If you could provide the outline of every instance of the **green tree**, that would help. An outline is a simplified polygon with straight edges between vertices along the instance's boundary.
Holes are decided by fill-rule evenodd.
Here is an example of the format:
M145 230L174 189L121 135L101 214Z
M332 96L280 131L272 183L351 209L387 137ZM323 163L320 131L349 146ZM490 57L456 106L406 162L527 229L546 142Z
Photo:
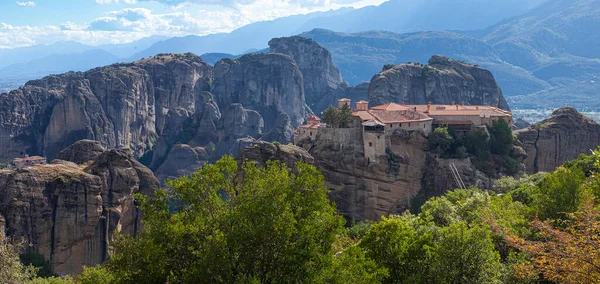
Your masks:
M108 284L115 283L115 277L109 270L98 265L94 267L84 267L82 273L77 276L76 280L78 284Z
M574 168L570 169L560 166L557 170L545 176L540 185L538 194L534 195L533 206L537 213L539 218L543 220L550 219L566 219L569 214L577 211L582 203L585 189L582 185L585 179L585 173L579 168Z
M351 124L354 117L352 111L352 110L349 105L350 104L344 104L338 111L339 123L339 127L344 128L349 128Z
M433 283L499 283L501 275L501 267L499 254L495 249L490 230L478 225L473 225L469 226L466 222L462 222L439 228L434 240L435 246L433 260L431 266L431 278Z
M423 283L429 276L429 252L428 248L432 246L432 240L433 236L430 234L420 234L410 223L406 218L393 216L389 218L383 217L381 221L373 226L372 228L360 242L360 247L364 249L368 257L374 260L377 264L386 268L389 272L389 276L384 279L383 283Z
M445 154L449 150L453 143L453 138L449 132L448 127L437 127L428 137L428 141L430 149L435 152L441 154Z
M332 106L331 106L324 111L323 112L323 121L326 123L328 127L338 127L339 125L339 119L338 110Z
M25 283L35 276L36 270L33 266L26 266L21 263L19 259L19 250L12 244L0 233L0 283L15 284Z
M25 252L20 255L20 261L26 266L32 265L33 267L37 268L37 275L40 277L49 277L54 276L54 272L52 270L50 262L41 254L37 251L30 247Z
M490 130L491 139L490 140L492 153L495 154L507 156L510 152L514 138L512 130L508 124L503 118L499 120L494 122Z
M209 283L229 283L252 282L269 283L314 282L332 265L333 251L332 245L336 239L336 235L343 231L343 218L337 215L328 198L323 176L312 166L299 162L294 174L280 162L270 162L263 169L250 162L243 163L243 174L238 173L238 164L232 157L225 157L214 164L205 166L192 175L167 182L172 198L164 191L159 192L152 198L136 196L144 213L144 230L135 238L120 236L115 245L117 253L112 256L108 267L115 275L118 283L188 283L200 280ZM170 206L175 208L174 212L169 211Z

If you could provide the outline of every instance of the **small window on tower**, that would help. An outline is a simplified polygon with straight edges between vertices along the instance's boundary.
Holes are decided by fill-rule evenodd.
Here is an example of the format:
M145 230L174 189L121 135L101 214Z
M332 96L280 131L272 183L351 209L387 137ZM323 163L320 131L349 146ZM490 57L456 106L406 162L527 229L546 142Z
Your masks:
M369 142L369 147L372 147L372 142Z

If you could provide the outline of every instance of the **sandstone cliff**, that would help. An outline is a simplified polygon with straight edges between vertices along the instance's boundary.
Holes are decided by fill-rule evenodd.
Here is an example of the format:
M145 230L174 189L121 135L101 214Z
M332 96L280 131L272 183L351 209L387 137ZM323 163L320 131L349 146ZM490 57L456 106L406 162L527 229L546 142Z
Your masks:
M460 103L464 102L468 105L494 105L498 104L501 109L509 110L509 107L492 74L488 71L482 68L450 59L446 57L435 55L429 61L429 65L406 64L398 65L383 71L373 77L369 88L368 101L373 105L379 105L391 102L413 104L426 104L430 102L437 104L448 104L452 102Z
M104 147L126 147L132 149L136 157L153 148L160 136L176 136L180 134L184 122L191 118L203 106L201 97L202 91L209 91L213 78L212 68L198 57L191 54L164 54L127 64L117 64L88 71L49 76L40 80L30 81L24 86L7 94L0 95L0 142L3 146L0 150L0 161L5 162L24 153L45 155L52 159L63 149L80 139L90 139L100 141Z
M282 54L247 54L236 60L224 59L216 63L214 68L215 80L211 91L215 96L219 106L228 106L234 103L241 103L245 108L259 112L264 120L267 131L274 125L276 119L282 114L288 114L294 127L299 126L304 121L305 113L304 102L305 98L303 76L292 58Z
M526 129L516 131L518 140L522 142L525 150L528 156L525 162L527 173L534 173L542 171L551 172L568 160L574 159L582 153L590 154L590 150L596 149L600 144L600 125L591 119L582 115L575 109L571 107L566 107L555 110L550 117L543 121L535 124Z
M134 206L133 193L150 194L159 188L158 182L150 170L142 165L133 158L131 151L124 149L104 150L96 157L91 165L79 165L68 161L56 160L48 165L31 167L14 171L0 170L0 215L5 219L0 230L14 240L22 239L29 243L49 260L55 272L61 274L75 274L80 272L83 265L92 266L103 262L107 258L109 246L114 232L118 231L134 235L140 228L140 213ZM65 150L88 157L94 155L81 146L88 144L93 151L93 142L83 142L74 148Z
M304 83L305 99L306 103L314 112L319 113L329 106L329 98L334 96L336 89L343 89L349 85L343 81L340 71L333 61L332 57L330 52L311 39L297 36L292 37L276 38L269 41L270 52L285 54L291 56L303 75Z

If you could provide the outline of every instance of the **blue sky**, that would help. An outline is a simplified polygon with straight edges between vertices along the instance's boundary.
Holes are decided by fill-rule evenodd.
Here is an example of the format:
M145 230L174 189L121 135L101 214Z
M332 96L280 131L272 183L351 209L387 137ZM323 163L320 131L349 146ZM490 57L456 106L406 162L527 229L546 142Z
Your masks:
M368 5L377 5L388 0L31 0L0 0L0 48L12 48L40 44L48 44L58 41L72 40L91 45L128 42L152 35L179 36L194 34L199 35L221 32L226 32L257 21L270 20L280 17L346 7L362 7Z

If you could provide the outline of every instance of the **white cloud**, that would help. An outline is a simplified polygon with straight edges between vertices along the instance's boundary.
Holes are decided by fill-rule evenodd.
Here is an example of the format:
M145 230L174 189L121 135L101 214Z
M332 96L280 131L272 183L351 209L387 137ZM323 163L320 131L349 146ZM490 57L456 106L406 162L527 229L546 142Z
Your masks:
M31 7L36 6L35 2L31 1L24 2L18 1L16 1L16 4L20 6L29 7Z
M135 4L136 2L136 0L96 0L96 3L103 4L116 4L120 3L129 4Z
M259 21L271 20L286 16L347 7L362 7L368 5L377 5L388 0L222 0L192 0L188 1L172 0L160 0L175 5L165 9L166 13L157 13L145 8L130 8L109 12L93 20L87 24L76 24L67 21L62 25L39 26L16 26L0 22L0 48L9 48L26 46L36 44L48 44L58 41L77 41L85 44L94 45L113 43L123 43L154 35L174 36L197 35L206 35L211 33L228 32L245 25ZM136 0L96 0L96 2L113 3L130 3Z

